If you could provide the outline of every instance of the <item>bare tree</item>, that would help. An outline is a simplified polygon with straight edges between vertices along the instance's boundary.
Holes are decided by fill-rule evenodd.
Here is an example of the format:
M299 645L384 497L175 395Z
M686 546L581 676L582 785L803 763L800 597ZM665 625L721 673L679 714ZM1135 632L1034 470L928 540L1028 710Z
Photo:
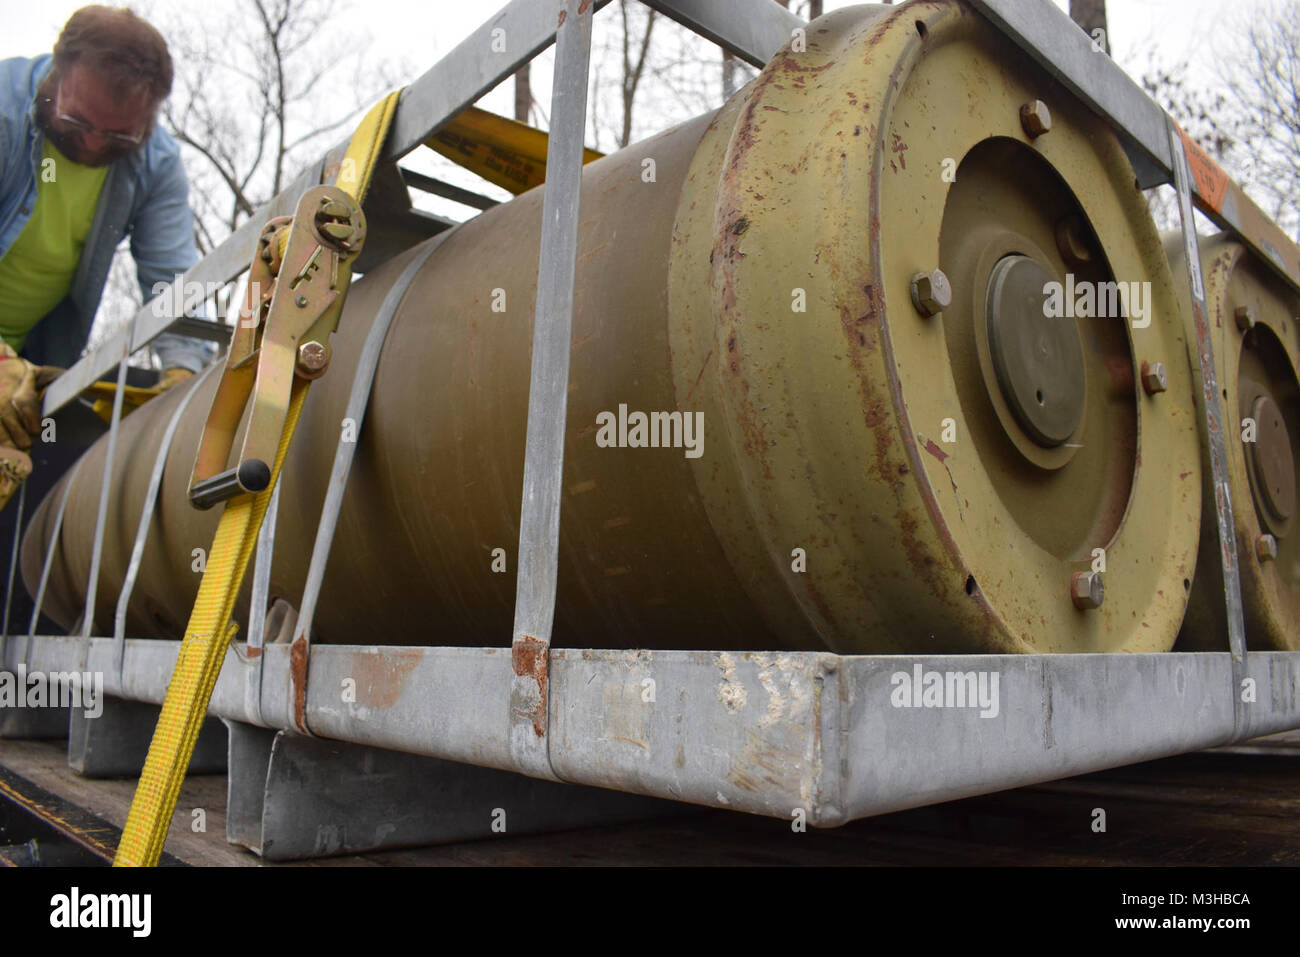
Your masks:
M619 148L626 147L631 141L633 111L636 93L645 69L657 14L650 8L645 8L646 17L639 30L632 26L629 19L629 9L632 0L618 0L622 29L622 81L621 85L622 123L617 142Z
M164 107L162 120L185 149L199 248L207 252L289 182L298 169L344 134L361 109L399 82L385 62L367 62L365 39L345 35L328 27L339 6L323 0L215 0L202 8L186 8L182 15L170 6L148 15L168 37L177 69L172 95Z
M1215 53L1219 74L1190 70L1186 62L1171 66L1151 65L1143 73L1142 84L1192 138L1213 157L1284 230L1295 236L1300 227L1300 95L1300 0L1288 0L1252 10L1248 18L1227 20ZM1150 199L1153 213L1161 229L1178 228L1178 217L1171 190L1163 189Z
M520 122L528 124L531 111L532 99L530 81L530 63L525 63L516 73L514 77L514 119Z
M1218 129L1237 134L1237 141L1250 146L1239 151L1237 167L1257 200L1287 231L1300 236L1300 208L1296 205L1300 190L1300 0L1278 0L1237 20L1237 33L1226 45L1226 54L1219 59L1220 78L1225 89L1226 109L1216 112L1214 118Z
M162 109L160 120L182 146L195 220L196 241L201 254L210 251L263 203L282 189L301 166L343 136L361 109L401 82L397 78L404 65L366 62L367 40L328 27L340 6L321 0L210 0L202 6L139 5L138 12L157 27L167 39L175 70L172 94ZM125 245L115 257L90 342L98 344L133 316L142 303ZM132 362L148 362L147 352L140 352Z
M1091 37L1097 38L1097 31L1100 30L1103 45L1109 50L1109 44L1105 0L1070 0L1069 7L1069 14L1072 20L1086 33Z

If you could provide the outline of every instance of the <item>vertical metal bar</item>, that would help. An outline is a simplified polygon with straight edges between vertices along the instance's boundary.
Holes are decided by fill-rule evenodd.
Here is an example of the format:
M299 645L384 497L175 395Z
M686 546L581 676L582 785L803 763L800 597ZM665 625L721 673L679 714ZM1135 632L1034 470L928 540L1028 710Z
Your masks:
M532 338L532 358L512 651L511 719L510 748L520 769L536 776L553 777L548 754L549 649L556 600L561 490L575 277L592 15L590 0L566 0L560 5L551 111L551 128L543 203L537 295Z
M93 627L94 609L97 596L98 573L100 568L108 502L112 481L117 440L119 432L128 358L130 354L130 344L134 332L135 316L129 321L129 331L124 341L122 354L118 365L117 388L114 398L106 456L96 520L88 585L81 632L81 637L89 637Z
M1191 178L1181 137L1173 120L1167 119L1168 136L1173 163L1174 180L1178 195L1182 235L1187 266L1204 405L1204 425L1209 446L1228 630L1229 648L1232 657L1234 722L1237 733L1243 730L1244 714L1240 691L1241 682L1245 675L1246 644L1234 517L1229 484L1226 445L1211 333L1209 328L1191 193Z
M11 548L11 557L6 588L3 622L0 622L0 670L5 662L4 652L8 637L12 598L22 530L22 521L24 512L26 483L24 482L19 487L16 509L13 542Z
M276 525L282 482L277 478L258 537L251 591L247 645L251 653L255 649L259 657L264 646L266 605L269 594L269 582L274 553Z
M85 457L79 459L69 472L67 482L56 514L53 528L44 561L27 633L23 655L23 664L27 664L30 650L31 640L35 633L55 552L58 546L66 507L78 473Z
M126 613L137 578L154 513L167 458L176 435L181 417L204 380L221 363L213 363L199 373L170 418L156 456L127 571L115 611L114 628L114 639L116 646L117 674L120 679L123 675Z
M251 591L247 645L248 655L256 662L248 678L250 695L256 702L256 717L259 724L263 721L261 697L264 662L265 628L270 575L274 557L276 525L282 484L278 476L258 535Z
M300 674L290 677L302 682L301 697L305 702L313 620L354 456L386 335L397 310L410 286L433 252L441 245L442 238L432 241L406 265L394 284L388 291L368 332L353 380L345 415L351 426L350 430L341 429L326 495L315 540L296 624L293 645L302 648ZM300 732L311 734L304 709L302 714L293 713L292 717Z

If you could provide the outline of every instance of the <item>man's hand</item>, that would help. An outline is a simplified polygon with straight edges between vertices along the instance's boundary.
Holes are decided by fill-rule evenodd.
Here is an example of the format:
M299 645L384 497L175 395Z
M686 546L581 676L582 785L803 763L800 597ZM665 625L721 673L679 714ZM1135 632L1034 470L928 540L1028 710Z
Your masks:
M2 511L21 484L28 476L33 468L28 454L6 446L0 446L0 511Z
M192 377L194 373L190 370L183 367L173 367L167 369L162 372L156 386L160 391L166 391Z
M19 357L8 344L0 343L0 425L0 447L9 447L25 451L30 449L32 439L39 434L41 427L41 392L65 370L54 367L36 366Z

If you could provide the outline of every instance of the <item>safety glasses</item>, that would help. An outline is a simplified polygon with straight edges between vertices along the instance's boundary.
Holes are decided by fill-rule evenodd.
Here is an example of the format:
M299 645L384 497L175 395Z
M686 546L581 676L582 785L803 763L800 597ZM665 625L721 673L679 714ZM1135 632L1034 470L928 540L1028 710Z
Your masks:
M55 114L57 119L83 135L97 135L116 145L123 146L137 146L144 141L144 134L129 134L117 131L101 130L80 118L63 112L60 105L62 85L60 81L55 100Z

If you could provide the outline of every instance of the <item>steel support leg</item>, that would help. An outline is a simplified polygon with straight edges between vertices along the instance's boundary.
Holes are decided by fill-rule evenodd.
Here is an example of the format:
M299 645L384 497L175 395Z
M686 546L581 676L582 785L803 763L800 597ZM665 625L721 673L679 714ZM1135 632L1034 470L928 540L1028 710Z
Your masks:
M87 717L83 708L72 708L68 731L68 763L71 768L84 777L95 778L120 777L139 777L158 719L160 708L156 705L106 696L101 697L102 712L97 717ZM210 718L203 724L189 768L191 774L220 773L225 771L227 748L224 729L217 719Z
M273 732L231 722L228 816L228 840L247 847L268 860L282 861L558 830L680 813L681 805L619 792L540 780L519 774L284 732Z

